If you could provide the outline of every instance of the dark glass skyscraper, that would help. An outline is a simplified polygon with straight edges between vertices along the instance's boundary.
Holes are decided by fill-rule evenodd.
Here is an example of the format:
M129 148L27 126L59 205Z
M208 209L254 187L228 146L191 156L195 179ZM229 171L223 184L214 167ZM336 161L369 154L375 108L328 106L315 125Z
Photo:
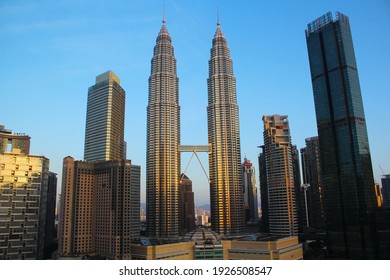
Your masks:
M178 191L180 171L180 156L179 152L180 138L180 117L179 94L178 86L179 80L176 74L176 60L174 56L174 51L171 38L166 26L165 20L163 20L163 24L157 38L153 57L151 63L151 73L149 79L149 97L147 109L147 166L146 173L147 231L149 236L157 238L169 238L177 236L179 232L178 225Z
M372 235L370 228L372 213L377 207L374 188L374 183L364 111L349 21L348 17L340 13L336 13L336 21L330 12L307 25L306 35L315 105L320 149L322 177L324 196L324 208L326 219L328 253L330 258L352 259L375 258L375 253Z
M208 139L212 146L212 152L209 158L210 182L210 195L212 223L212 229L220 234L229 235L234 235L239 233L244 220L243 207L243 199L241 181L241 163L238 106L236 98L236 81L233 72L232 61L226 39L222 32L219 21L217 29L212 42L211 55L209 62L208 95L208 105L207 109L208 119Z

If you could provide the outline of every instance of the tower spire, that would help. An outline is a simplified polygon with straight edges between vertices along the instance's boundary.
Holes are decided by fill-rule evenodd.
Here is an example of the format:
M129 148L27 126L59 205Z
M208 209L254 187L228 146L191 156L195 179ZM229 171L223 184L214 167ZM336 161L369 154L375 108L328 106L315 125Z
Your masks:
M219 12L219 8L217 5L217 26L220 26L220 17Z
M165 24L166 23L165 10L165 2L163 5L163 18L162 23Z

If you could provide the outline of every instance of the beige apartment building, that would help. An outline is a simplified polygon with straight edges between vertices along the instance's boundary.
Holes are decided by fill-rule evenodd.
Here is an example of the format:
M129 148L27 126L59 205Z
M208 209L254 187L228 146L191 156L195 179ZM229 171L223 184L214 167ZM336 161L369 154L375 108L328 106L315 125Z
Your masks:
M139 218L140 212L139 208L140 190L140 167L131 164L131 160L119 160L88 162L84 161L76 161L71 157L65 157L63 167L63 174L60 217L59 222L59 255L64 256L73 256L89 254L98 255L110 259L130 259L130 243L139 237Z

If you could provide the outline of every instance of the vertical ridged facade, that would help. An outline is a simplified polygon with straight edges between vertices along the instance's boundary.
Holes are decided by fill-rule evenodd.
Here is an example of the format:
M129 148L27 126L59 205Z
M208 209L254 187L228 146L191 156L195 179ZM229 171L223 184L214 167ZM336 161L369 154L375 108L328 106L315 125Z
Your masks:
M213 230L221 234L228 235L234 235L239 233L244 221L243 202L243 198L241 182L241 166L239 122L239 118L238 107L236 97L236 81L233 72L232 61L226 39L221 30L219 22L212 42L211 55L209 62L208 95L208 105L207 109L208 119L208 139L212 146L212 153L209 157L210 187L210 199Z
M338 259L370 259L375 258L375 239L370 228L373 223L372 214L377 207L371 159L363 104L350 26L348 17L340 13L336 13L337 17L334 21L330 12L307 25L306 36L316 114L321 160L321 172L324 195L324 210L326 218L328 257Z
M172 41L164 19L162 27L158 35L154 49L154 54L151 63L151 74L149 78L149 96L147 110L147 168L146 172L147 188L147 232L150 237L161 238L173 237L178 235L178 190L180 171L180 156L179 152L180 136L180 113L178 84L179 80L176 73L176 60L174 56L174 49L172 45Z

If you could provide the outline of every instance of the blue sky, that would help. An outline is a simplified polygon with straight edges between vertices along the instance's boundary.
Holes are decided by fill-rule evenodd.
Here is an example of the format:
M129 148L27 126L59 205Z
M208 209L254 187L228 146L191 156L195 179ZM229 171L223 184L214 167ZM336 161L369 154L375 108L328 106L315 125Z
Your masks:
M128 145L127 157L142 168L142 202L145 198L146 115L150 63L157 35L161 27L164 3L168 29L171 35L177 61L181 114L181 144L207 144L207 119L206 115L208 63L212 39L216 29L218 5L222 29L228 41L237 83L237 97L239 106L242 156L251 160L257 170L258 146L262 144L262 115L267 114L287 114L289 118L293 143L302 149L305 138L317 135L315 114L305 36L307 24L328 11L339 11L349 16L354 44L367 123L375 180L380 181L380 164L385 173L390 173L390 154L389 150L390 128L387 113L390 101L390 1L335 0L327 1L266 1L260 0L224 1L220 0L178 1L124 1L72 0L42 1L1 0L0 8L0 123L15 133L26 133L32 137L31 153L44 155L51 160L51 170L59 174L59 189L61 184L62 159L69 154L76 159L83 159L87 90L94 83L96 76L111 69L120 77L122 86L126 91L126 110L125 139ZM194 159L186 173L193 182L196 204L209 203L208 183L199 164ZM183 171L191 154L182 154ZM207 155L200 155L204 165L208 168Z

